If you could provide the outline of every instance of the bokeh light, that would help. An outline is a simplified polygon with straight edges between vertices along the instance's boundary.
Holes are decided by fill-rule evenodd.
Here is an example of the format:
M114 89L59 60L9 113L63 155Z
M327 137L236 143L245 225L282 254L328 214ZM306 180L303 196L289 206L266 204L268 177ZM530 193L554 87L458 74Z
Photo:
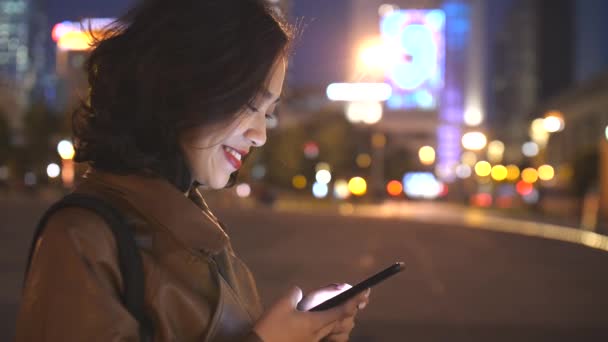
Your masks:
M538 155L539 151L539 147L537 143L533 142L527 142L523 144L522 149L522 153L527 157L534 157Z
M462 163L472 167L476 164L478 160L477 155L473 152L469 151L462 153L461 159Z
M436 155L435 150L433 147L429 146L423 146L423 147L419 149L419 156L420 162L424 165L432 165L435 161Z
M526 182L522 180L523 181L519 181L516 185L516 189L517 193L523 196L530 194L533 191L534 187L531 183Z
M481 177L485 177L490 175L492 171L492 167L490 163L486 161L479 161L475 166L475 171L477 175Z
M526 168L521 172L521 176L522 180L526 182L531 184L535 183L538 179L538 173L536 169L532 168Z
M546 181L550 181L554 178L555 174L554 168L552 166L548 165L543 165L538 168L538 176L541 180Z
M362 153L362 154L357 155L356 159L356 163L358 167L362 168L366 168L370 167L371 163L372 163L372 159L370 155L366 153Z
M367 191L367 183L364 178L358 177L352 177L348 183L348 186L349 190L353 195L358 196L364 196Z
M515 181L519 178L520 174L520 170L518 166L514 165L508 165L507 168L507 180L510 181Z
M74 158L75 152L73 145L70 141L66 140L63 140L58 143L57 150L61 158L65 160L70 160Z
M464 179L469 178L472 174L472 170L470 166L465 164L461 164L457 166L455 171L458 178Z
M250 196L251 194L251 189L250 185L246 183L243 183L236 186L236 193L238 197L242 198L246 198Z
M395 197L400 196L403 192L403 188L402 183L396 180L391 180L393 181L388 182L386 189L388 194Z
M490 162L498 163L502 161L504 155L505 147L504 143L500 141L496 140L491 142L488 145L488 149L487 156Z
M350 196L350 192L348 187L348 183L346 180L340 179L334 183L334 197L338 198L339 199L345 199L349 197Z
M492 168L491 174L492 178L496 181L502 181L506 179L508 174L508 171L506 167L502 165L497 165Z
M329 184L329 183L331 180L331 173L328 171L323 169L318 171L317 172L315 177L318 183L325 184Z
M328 194L328 185L322 183L316 182L313 184L312 193L313 191L313 196L317 198L325 198Z
M301 175L297 175L292 178L292 183L293 187L300 190L306 188L307 184L307 180L305 176Z
M60 174L61 171L59 165L58 165L54 163L50 163L47 167L46 171L49 178L57 178Z
M465 149L476 151L481 150L486 147L487 143L487 139L484 133L478 132L470 132L465 134L462 138L462 144Z

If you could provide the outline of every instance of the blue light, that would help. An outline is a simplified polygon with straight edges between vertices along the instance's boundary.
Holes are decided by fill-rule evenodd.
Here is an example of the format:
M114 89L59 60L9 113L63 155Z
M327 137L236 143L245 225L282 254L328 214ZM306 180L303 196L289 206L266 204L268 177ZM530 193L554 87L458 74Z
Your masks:
M314 197L319 198L325 198L328 194L328 188L327 184L326 184L315 182L312 189Z

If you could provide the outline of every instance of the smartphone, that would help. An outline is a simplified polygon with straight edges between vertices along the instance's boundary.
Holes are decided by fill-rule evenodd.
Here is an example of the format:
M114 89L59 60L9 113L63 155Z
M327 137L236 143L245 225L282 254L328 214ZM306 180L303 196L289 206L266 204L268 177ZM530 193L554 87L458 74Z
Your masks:
M323 311L340 305L364 291L376 285L394 275L400 272L404 269L404 262L396 262L394 264L361 282L344 292L323 302L312 308L308 311Z

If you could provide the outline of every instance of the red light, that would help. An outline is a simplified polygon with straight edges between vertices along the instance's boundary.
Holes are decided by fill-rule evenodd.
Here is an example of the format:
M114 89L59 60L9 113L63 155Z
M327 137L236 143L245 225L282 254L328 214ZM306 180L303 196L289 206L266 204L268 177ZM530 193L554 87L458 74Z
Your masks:
M490 207L492 204L492 197L490 194L486 193L481 193L474 195L471 199L471 204L475 206L482 207Z
M52 30L52 37L53 41L57 42L59 39L61 34L64 33L65 30L62 23L55 24Z
M311 141L304 144L304 152L305 156L309 159L313 159L319 156L319 147L317 143L313 141Z
M401 195L403 191L403 187L401 183L399 181L393 180L394 181L390 181L387 185L387 192L392 196L399 196Z
M522 196L526 196L529 195L533 192L534 188L534 186L533 185L522 180L517 183L516 188L517 192Z
M447 184L443 183L441 185L442 187L440 195L440 197L444 197L448 195L449 193L449 188Z

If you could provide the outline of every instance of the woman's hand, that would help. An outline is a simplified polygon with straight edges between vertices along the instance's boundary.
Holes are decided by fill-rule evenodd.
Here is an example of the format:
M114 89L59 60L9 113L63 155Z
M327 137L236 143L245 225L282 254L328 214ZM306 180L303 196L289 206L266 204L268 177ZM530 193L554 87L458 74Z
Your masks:
M332 341L345 341L336 338L348 338L354 322L354 318L360 304L367 303L367 295L363 293L351 299L342 305L325 311L313 312L301 311L297 309L298 305L302 298L302 291L298 288L294 288L269 309L264 314L254 327L254 331L266 342L317 342L327 337ZM329 289L325 288L321 292L325 292ZM334 291L345 291L336 290L334 285Z
M327 300L353 287L348 284L333 284L320 289L319 289L308 294L298 304L298 309L306 311ZM332 332L321 341L325 342L344 342L348 340L355 325L355 317L357 313L356 311L355 314L345 318L335 323ZM369 289L365 291L365 301L358 304L358 309L361 310L368 304L370 291Z

